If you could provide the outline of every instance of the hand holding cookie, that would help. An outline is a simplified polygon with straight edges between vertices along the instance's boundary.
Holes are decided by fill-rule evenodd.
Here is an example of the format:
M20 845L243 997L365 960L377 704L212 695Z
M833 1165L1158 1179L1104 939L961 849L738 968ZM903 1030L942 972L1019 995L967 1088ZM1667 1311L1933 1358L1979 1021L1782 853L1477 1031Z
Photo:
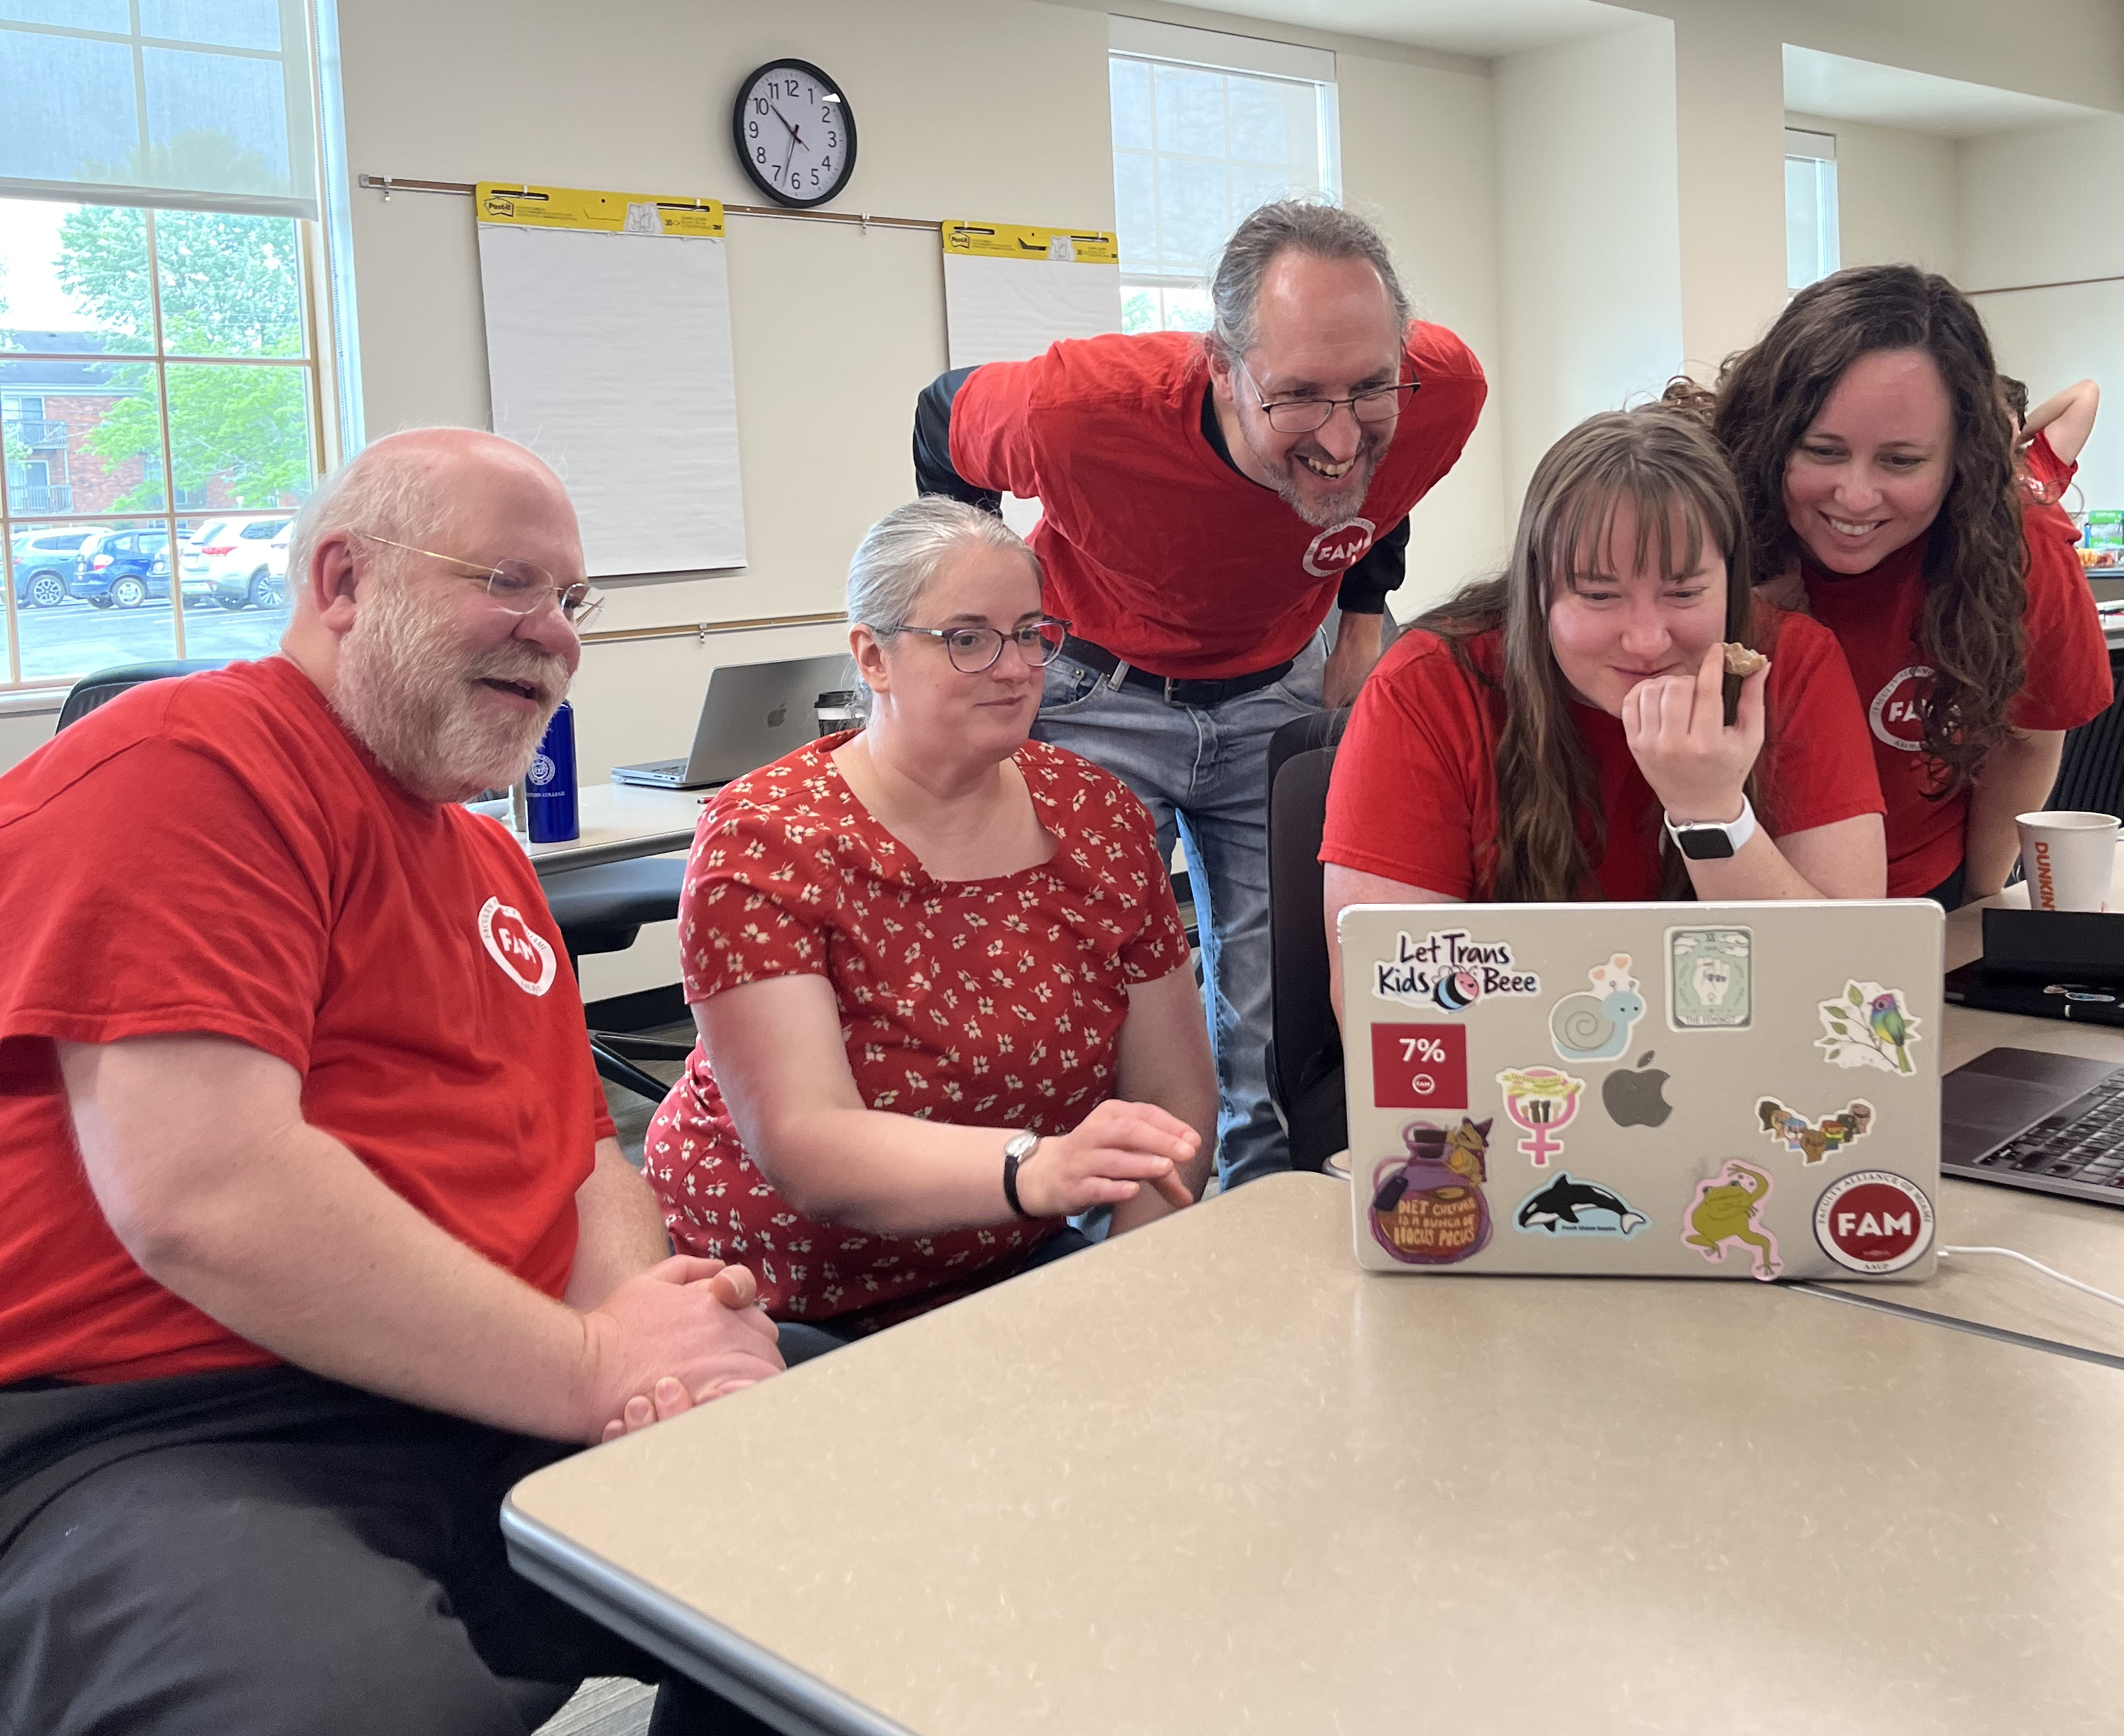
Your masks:
M1694 677L1668 676L1640 682L1624 698L1622 716L1627 743L1648 782L1675 823L1730 821L1740 816L1745 781L1763 745L1768 658L1742 645L1715 643L1707 649ZM1728 671L1744 678L1733 725L1724 723L1723 684Z

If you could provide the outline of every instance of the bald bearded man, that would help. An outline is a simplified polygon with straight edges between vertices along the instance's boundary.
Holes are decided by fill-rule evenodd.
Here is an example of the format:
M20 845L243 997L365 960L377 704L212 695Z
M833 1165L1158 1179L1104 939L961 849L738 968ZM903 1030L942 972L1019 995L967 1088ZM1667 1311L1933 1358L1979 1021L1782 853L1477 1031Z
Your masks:
M589 1440L773 1374L782 1363L743 1269L670 1257L657 1206L613 1138L563 948L521 847L461 801L521 776L576 666L589 593L574 511L554 474L525 450L486 434L438 429L380 440L326 484L298 517L289 552L294 613L278 658L137 688L70 727L0 781L0 1166L10 1209L0 1221L0 1728L16 1731L518 1733L537 1726L586 1674L656 1675L653 1663L510 1574L499 1537L498 1505L512 1481ZM758 1729L743 1714L695 1699L659 1710L665 1728Z

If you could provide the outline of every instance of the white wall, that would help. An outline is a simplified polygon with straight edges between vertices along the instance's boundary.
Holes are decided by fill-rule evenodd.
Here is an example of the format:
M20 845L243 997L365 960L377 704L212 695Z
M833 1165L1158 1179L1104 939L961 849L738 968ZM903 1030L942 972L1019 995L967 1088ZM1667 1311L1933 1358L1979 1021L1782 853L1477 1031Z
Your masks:
M1673 30L1661 21L1505 57L1495 63L1503 323L1502 398L1506 497L1514 509L1536 462L1558 435L1586 415L1655 395L1681 364L1684 354Z
M1834 135L1837 142L1836 173L1842 265L1910 263L1954 279L1958 275L1960 183L1957 141L1938 134L1793 113L1786 117L1791 127Z

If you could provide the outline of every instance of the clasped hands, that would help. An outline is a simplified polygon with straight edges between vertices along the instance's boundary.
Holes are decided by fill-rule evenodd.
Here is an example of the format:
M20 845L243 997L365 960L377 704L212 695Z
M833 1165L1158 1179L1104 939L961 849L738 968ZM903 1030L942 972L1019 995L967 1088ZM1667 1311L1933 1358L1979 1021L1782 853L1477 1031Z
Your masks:
M1764 744L1767 663L1743 680L1732 725L1725 724L1723 706L1724 647L1716 642L1708 648L1694 676L1661 676L1640 682L1624 697L1621 716L1627 744L1644 777L1675 824L1728 822L1741 816L1745 782Z
M591 1438L607 1441L679 1415L695 1405L741 1390L783 1369L774 1323L755 1304L758 1289L749 1269L713 1260L674 1255L621 1283L597 1307L581 1316L586 1341Z

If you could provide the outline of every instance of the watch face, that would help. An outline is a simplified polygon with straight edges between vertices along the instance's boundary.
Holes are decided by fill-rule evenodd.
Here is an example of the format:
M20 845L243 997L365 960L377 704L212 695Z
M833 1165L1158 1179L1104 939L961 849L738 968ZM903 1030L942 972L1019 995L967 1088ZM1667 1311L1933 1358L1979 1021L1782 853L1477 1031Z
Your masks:
M794 207L815 206L831 199L846 185L855 162L856 143L854 117L836 81L808 62L784 59L760 67L741 87L733 113L733 142L747 172L756 185L775 202Z
M1727 859L1736 854L1730 835L1721 828L1679 828L1676 833L1682 853L1688 859L1699 861Z

